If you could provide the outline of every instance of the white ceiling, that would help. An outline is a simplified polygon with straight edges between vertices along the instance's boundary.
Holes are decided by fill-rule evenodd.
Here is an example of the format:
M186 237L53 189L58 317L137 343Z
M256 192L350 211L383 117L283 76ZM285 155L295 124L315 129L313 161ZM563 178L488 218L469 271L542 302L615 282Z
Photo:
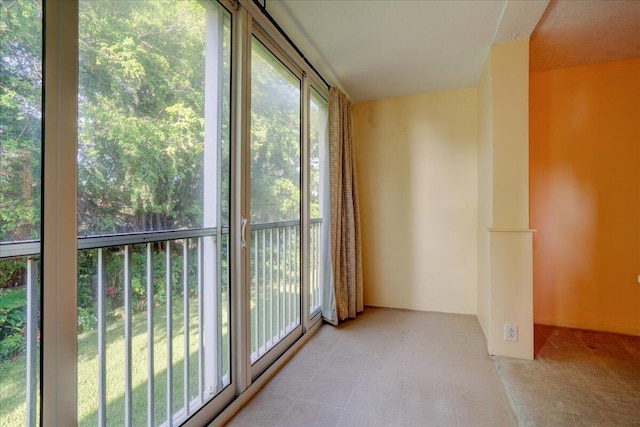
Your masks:
M349 0L263 0L270 14L329 83L341 88L353 102L477 86L489 48L492 44L530 36L547 6L548 0L526 1L503 0L435 1L380 0L376 1Z

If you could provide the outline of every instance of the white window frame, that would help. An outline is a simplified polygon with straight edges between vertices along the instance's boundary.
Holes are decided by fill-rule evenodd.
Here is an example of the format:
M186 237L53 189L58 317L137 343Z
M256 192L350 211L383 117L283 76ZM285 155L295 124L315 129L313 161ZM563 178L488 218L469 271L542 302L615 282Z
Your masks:
M312 86L322 97L328 98L328 87L316 72L251 0L219 0L231 14L232 24L231 156L230 257L233 261L230 268L231 320L231 385L186 421L184 425L204 425L224 410L221 421L249 398L309 337L320 326L321 314L309 317L309 107ZM248 265L248 253L242 247L240 240L243 213L248 217L248 154L250 139L250 70L251 38L258 33L260 38L301 80L301 185L301 281L302 285L301 340L297 335L283 356L258 369L260 377L253 376L250 361L250 325ZM77 420L77 134L78 48L78 0L43 1L44 33L43 181L42 194L42 313L43 329L42 340L41 425L75 425Z

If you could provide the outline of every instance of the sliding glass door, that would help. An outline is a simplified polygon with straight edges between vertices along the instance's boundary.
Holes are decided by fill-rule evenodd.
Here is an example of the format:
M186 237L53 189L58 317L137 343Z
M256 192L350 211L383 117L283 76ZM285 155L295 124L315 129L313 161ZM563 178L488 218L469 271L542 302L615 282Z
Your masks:
M271 360L280 353L275 347L291 334L301 335L301 130L301 79L288 68L254 35L251 46L251 132L250 155L250 238L246 250L250 251L250 302L251 322L250 344L251 362L254 366L269 352L273 354L265 360ZM258 373L262 368L256 367L254 373Z
M140 1L80 0L79 5L78 178L78 279L77 283L78 357L78 425L178 425L231 385L229 247L231 15L220 5L210 1Z
M250 387L267 368L320 319L327 268L326 153L326 91L319 76L287 45L280 45L250 0L76 0L62 2L6 1L0 9L0 74L2 78L0 136L0 393L0 425L159 426L204 425Z

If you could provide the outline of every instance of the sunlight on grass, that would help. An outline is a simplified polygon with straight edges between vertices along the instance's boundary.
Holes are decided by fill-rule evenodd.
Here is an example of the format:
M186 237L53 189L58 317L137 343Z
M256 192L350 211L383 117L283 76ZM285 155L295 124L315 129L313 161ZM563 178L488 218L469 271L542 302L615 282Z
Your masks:
M109 324L107 330L107 425L120 425L124 424L125 404L125 354L124 321L116 321ZM79 426L93 426L97 423L98 378L97 330L79 336L78 361L78 375L79 383L78 412ZM148 339L146 313L140 313L133 316L132 353L132 401L133 425L142 425L147 423L147 392L148 376L147 343ZM166 421L167 365L166 306L159 306L154 311L154 413L155 425ZM184 401L184 330L182 304L182 300L173 302L173 328L172 351L173 413L183 407ZM198 395L198 349L199 341L198 332L197 299L192 298L190 302L189 343L189 401ZM226 342L228 328L226 320L222 326L223 342ZM224 357L224 366L228 366L227 349L223 349ZM226 319L226 309L222 317Z
M119 426L124 425L125 402L125 353L124 320L109 322L107 329L107 373L106 377L107 425ZM78 335L78 426L95 426L97 422L98 388L98 352L97 329ZM147 338L147 326L146 311L132 315L132 399L133 425L147 425L147 387L148 381ZM0 364L0 426L25 425L25 358L21 357L9 363ZM167 368L166 306L159 306L154 311L154 412L155 426L166 420ZM174 392L173 413L184 406L184 386L184 330L182 301L175 300L173 308L173 335L172 344L173 388ZM198 394L198 303L196 298L191 298L189 306L190 315L189 330L189 398L193 400ZM225 297L222 316L223 371L228 372L228 320Z
M26 424L26 388L25 384L26 376L26 364L24 356L13 361L0 364L0 426L22 426Z

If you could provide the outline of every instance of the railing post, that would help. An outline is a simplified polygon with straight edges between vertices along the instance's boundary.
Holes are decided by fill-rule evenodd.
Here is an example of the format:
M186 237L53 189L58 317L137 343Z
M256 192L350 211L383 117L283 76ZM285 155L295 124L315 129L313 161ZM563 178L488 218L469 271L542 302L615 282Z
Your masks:
M273 230L271 227L269 230L269 281L270 305L269 309L270 311L270 326L269 331L272 344L274 340L274 331L273 324L274 326L273 309L274 304L273 293L273 234Z
M124 251L124 299L125 321L124 323L125 345L125 425L129 427L132 425L133 412L132 409L132 368L131 364L132 360L132 326L131 277L131 246L125 244Z
M37 412L38 381L39 369L38 357L39 353L38 337L38 322L37 315L39 306L38 295L38 279L34 280L34 275L38 269L34 269L34 261L32 257L28 257L27 262L26 293L27 299L26 316L27 320L26 343L26 406L26 425L29 427L35 427L39 422Z
M104 250L99 247L97 255L97 292L98 326L98 426L105 427L107 422L106 411L106 315L106 302L107 294L106 294Z
M153 261L153 243L146 243L146 279L147 313L147 357L148 369L147 374L148 378L147 387L147 423L148 427L155 427L154 414L154 403L155 398L154 391L154 379L155 375L154 364L154 309L155 305L154 296Z
M172 276L171 253L171 245L170 241L165 241L166 252L165 256L166 264L166 326L167 352L167 368L166 373L167 377L166 386L166 406L167 426L170 427L173 425L173 367L172 346L173 342L172 313Z
M267 352L267 336L266 331L267 315L266 317L267 310L266 303L267 305L266 288L266 234L264 229L260 231L262 239L262 281L261 285L262 289L262 300L261 304L262 320L262 347L264 348L263 352Z
M183 242L183 323L184 337L183 342L184 346L183 375L183 402L185 414L187 418L190 414L189 377L189 294L189 259L188 254L189 240L187 237Z

